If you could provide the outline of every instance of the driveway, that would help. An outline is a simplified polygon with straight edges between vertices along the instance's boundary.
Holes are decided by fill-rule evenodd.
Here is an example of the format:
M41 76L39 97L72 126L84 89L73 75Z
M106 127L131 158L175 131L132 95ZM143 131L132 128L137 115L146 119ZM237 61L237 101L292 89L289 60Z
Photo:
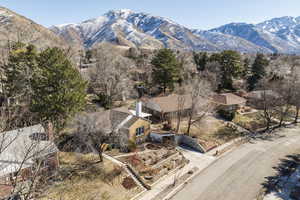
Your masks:
M281 158L283 158L287 155L300 152L300 127L292 127L294 128L281 129L274 137L267 139L258 139L250 143L242 145L236 149L226 154L214 162L193 179L179 192L171 200L181 200L185 199L192 200L254 200L261 189L261 184L265 181L265 177L272 176L275 172L272 167L276 166L279 162Z

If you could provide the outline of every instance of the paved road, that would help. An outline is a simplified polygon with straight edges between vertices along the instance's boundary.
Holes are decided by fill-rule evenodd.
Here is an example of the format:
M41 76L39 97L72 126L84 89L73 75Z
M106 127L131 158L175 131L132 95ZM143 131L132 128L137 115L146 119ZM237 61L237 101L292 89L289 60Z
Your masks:
M249 144L245 144L234 150L226 154L214 162L207 168L198 175L179 192L171 200L254 200L261 188L261 184L265 181L265 177L272 176L275 172L272 168L278 164L281 159L290 154L296 153L300 153L300 127L281 130L277 133L277 137L269 140L257 140Z

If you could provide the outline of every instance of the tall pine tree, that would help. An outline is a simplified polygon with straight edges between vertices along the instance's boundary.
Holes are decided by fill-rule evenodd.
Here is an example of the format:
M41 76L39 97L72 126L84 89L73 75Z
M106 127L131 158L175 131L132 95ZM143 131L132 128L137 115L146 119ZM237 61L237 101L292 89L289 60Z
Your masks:
M253 64L251 68L251 74L247 81L248 85L248 89L249 91L253 91L257 86L258 83L266 74L265 68L269 65L269 61L267 60L263 54L257 54L257 55Z
M57 48L48 48L39 55L37 60L38 64L38 67L31 80L31 85L33 92L31 106L31 111L37 113L41 121L48 121L52 122L57 130L60 130L65 124L68 119L84 108L86 95L86 83L82 78L79 72L72 65L62 50Z
M200 71L204 71L206 67L207 61L208 63L209 58L206 52L202 52L198 53L194 52L193 54L193 58L195 63L197 67L197 70Z
M5 79L4 82L4 90L6 98L13 99L17 102L21 101L25 103L28 101L32 92L30 82L31 76L32 78L33 72L37 66L37 53L36 48L32 45L25 46L27 45L18 42L13 45L12 49L9 53L8 63L4 68Z
M163 88L164 93L165 93L167 88L171 89L171 91L174 87L174 83L179 82L181 73L181 66L179 62L177 60L175 55L172 50L168 49L162 49L158 51L158 52L152 60L151 63L153 65L153 69L152 74L154 83Z
M227 50L228 51L223 51L220 55L218 59L221 66L221 73L222 71L221 78L221 84L219 89L224 89L233 90L233 78L239 77L240 76L242 72L241 57L239 53L235 51Z

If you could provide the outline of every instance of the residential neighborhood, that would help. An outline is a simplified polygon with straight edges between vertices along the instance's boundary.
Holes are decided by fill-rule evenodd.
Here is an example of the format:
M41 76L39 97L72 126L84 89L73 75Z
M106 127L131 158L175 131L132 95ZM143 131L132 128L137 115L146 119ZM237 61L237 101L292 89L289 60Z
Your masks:
M4 0L0 4L0 200L300 200L300 37L299 32L300 18L296 16L299 2L280 3L269 0L265 2L218 1L204 2L149 1L141 2L121 1L97 2L93 0L87 2L45 1L30 0L26 1ZM134 10L121 8L127 5Z

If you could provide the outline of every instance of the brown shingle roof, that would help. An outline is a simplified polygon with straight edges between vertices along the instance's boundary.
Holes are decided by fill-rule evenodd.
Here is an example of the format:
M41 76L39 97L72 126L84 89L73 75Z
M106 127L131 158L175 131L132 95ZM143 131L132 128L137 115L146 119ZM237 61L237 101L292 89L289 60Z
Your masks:
M230 93L226 93L222 94L217 94L213 96L213 101L218 104L225 105L237 105L241 104L246 103L247 100L234 94Z
M178 111L179 100L180 98L178 97L182 97L184 98L184 102L183 109L185 110L191 108L192 102L191 95L178 95L174 94L169 96L150 98L152 99L147 99L143 100L144 104L142 105L150 109L156 110L156 111L165 113L174 112Z

